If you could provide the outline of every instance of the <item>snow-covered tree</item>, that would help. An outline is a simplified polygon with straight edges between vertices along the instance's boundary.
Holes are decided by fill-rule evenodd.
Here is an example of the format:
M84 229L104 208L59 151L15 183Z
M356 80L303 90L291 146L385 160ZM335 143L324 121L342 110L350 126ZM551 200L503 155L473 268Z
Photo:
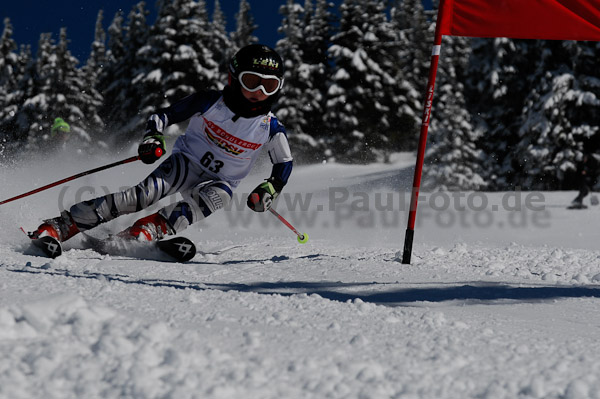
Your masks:
M495 39L472 39L472 50L465 87L467 105L473 118L474 128L479 131L482 138L479 147L483 150L485 155L482 161L482 173L490 189L505 189L514 186L518 172L512 161L512 155L520 138L518 134L521 124L521 115L525 98L530 91L532 74L536 68L536 63L531 61L538 59L533 40L515 40L504 38Z
M3 153L6 143L10 141L12 137L12 129L11 122L13 121L19 99L19 94L17 91L20 71L19 64L19 57L15 50L17 49L17 43L12 39L13 32L13 28L9 18L5 18L4 23L4 29L0 41L0 153Z
M79 61L71 55L68 46L67 32L66 28L61 28L58 44L55 49L54 54L56 58L56 70L45 70L46 74L40 71L41 76L46 76L49 82L48 91L51 102L48 110L51 124L55 117L61 117L71 125L71 135L78 135L84 142L89 142L92 135L102 139L102 121L98 115L98 107L100 103L98 94L91 88L89 88L83 71L77 68Z
M323 117L325 106L325 96L330 68L327 57L327 50L333 18L330 10L331 6L326 0L318 0L315 6L311 0L305 0L304 8L292 1L281 7L280 12L284 16L280 30L285 37L277 43L277 49L284 59L286 68L283 95L276 106L277 114L294 134L289 135L295 151L304 161L315 161L325 159L326 147L321 139L328 132L324 128Z
M597 141L598 125L600 123L599 74L596 69L590 66L598 49L597 44L581 43L569 41L539 41L541 58L539 63L538 74L539 78L526 100L522 118L523 123L519 131L521 139L516 147L513 162L522 171L519 181L521 186L530 189L556 189L564 187L565 173L575 172L577 159L581 158L584 145Z
M127 24L123 27L123 17L121 12L117 12L109 28L109 49L107 53L107 66L100 77L99 87L104 98L104 104L102 115L107 125L107 131L111 132L116 140L120 142L127 142L130 138L139 136L139 131L135 130L139 123L137 119L130 125L132 118L137 118L139 107L140 99L132 82L139 70L143 68L137 55L138 50L147 43L150 28L146 21L149 12L143 1L134 5L128 15Z
M287 0L287 4L280 6L280 14L283 14L282 25L278 31L283 34L284 38L278 41L276 48L278 52L284 60L285 70L285 82L284 95L279 101L277 109L278 116L297 131L302 133L304 125L303 110L305 102L305 90L308 82L302 79L300 69L306 67L304 56L301 46L304 40L304 34L302 21L304 9L293 0Z
M219 66L214 56L206 44L210 42L210 25L204 0L174 0L170 2L163 2L156 22L152 28L146 44L138 50L137 59L140 66L132 83L138 93L134 96L139 102L139 112L131 121L129 125L133 131L141 129L148 115L156 110L199 90L216 88L219 77Z
M253 34L257 27L254 22L249 3L245 0L240 0L239 9L235 16L236 23L236 27L235 31L231 33L231 39L236 50L237 50L249 44L258 43L258 39Z
M124 23L123 10L119 9L115 14L111 23L108 28L108 47L106 55L107 62L109 65L120 61L125 54L124 45L124 37L125 29L123 23ZM144 1L136 5L134 9L144 8ZM142 13L145 19L146 14Z
M318 138L322 137L325 133L322 116L325 110L328 79L331 69L328 58L328 52L333 26L336 22L332 9L332 4L327 0L316 0L314 7L309 7L312 1L306 0L305 15L306 22L304 31L305 39L302 45L305 66L302 77L311 85L306 89L307 93L304 131ZM312 8L313 12L308 12Z
M427 82L430 63L430 52L433 41L433 35L435 23L429 19L424 8L422 0L396 0L390 11L392 28L395 33L395 42L392 48L395 60L398 66L396 79L398 83L399 92L397 102L407 115L411 115L414 119L413 136L410 144L414 145L415 139L419 135L416 131L421 122L423 107L424 93L423 89Z
M68 48L68 42L66 28L61 28L59 41L56 45L49 33L42 34L38 46L38 52L35 64L35 70L27 70L22 79L26 84L23 90L24 100L16 115L17 138L28 142L27 149L48 151L57 142L50 136L50 129L55 118L61 117L71 125L70 144L84 150L89 147L95 137L93 150L98 151L98 144L102 138L102 122L97 112L97 101L89 89L83 72L77 68L78 60L72 56Z
M16 86L17 74L17 70L16 66L18 57L15 51L17 49L17 45L13 38L13 27L9 18L4 18L4 27L0 41L0 108L3 103L3 101L7 92Z
M213 55L215 61L218 65L219 75L217 79L220 89L227 81L229 61L234 52L233 44L228 36L226 28L226 18L221 8L219 0L214 0L214 6L212 18L210 25L210 35L207 47Z
M327 139L337 159L347 162L365 162L384 158L386 153L390 151L389 138L397 129L392 123L390 116L394 114L389 96L390 88L398 84L393 77L395 71L387 70L389 57L387 46L391 29L385 11L385 3L373 0L345 0L340 7L341 16L339 33L332 37L332 43L329 52L333 66L330 86L327 93L327 112L324 119L331 130Z
M106 51L106 34L103 28L102 22L103 20L103 9L98 12L95 28L94 41L92 42L90 55L83 69L85 75L90 88L95 89L98 85L99 81L99 77L106 65L107 60Z

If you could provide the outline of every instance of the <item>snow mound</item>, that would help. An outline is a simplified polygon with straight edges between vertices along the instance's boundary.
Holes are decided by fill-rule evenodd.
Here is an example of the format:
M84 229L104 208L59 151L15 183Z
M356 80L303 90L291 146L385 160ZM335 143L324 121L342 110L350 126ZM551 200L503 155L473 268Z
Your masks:
M0 308L0 345L6 347L4 351L6 361L0 363L0 397L12 398L42 397L49 398L134 397L138 398L191 397L178 394L178 390L184 389L189 395L190 387L198 386L200 382L195 370L203 369L212 385L208 389L221 389L218 379L209 378L211 367L224 360L217 349L185 350L186 343L193 345L198 342L185 337L185 333L172 329L165 323L145 323L119 314L107 308L91 305L77 295L63 293L18 307Z

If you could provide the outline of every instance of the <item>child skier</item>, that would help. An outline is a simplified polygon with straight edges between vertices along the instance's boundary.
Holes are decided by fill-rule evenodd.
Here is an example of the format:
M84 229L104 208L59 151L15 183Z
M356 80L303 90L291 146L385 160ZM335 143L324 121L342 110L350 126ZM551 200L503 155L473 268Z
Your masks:
M583 199L589 194L597 179L599 168L600 170L600 162L592 152L587 152L583 154L581 161L577 164L577 173L579 192L576 198L572 202L568 209L584 209L588 207L583 204ZM592 194L591 201L591 205L597 205L598 201L596 196Z
M205 218L230 202L233 190L250 171L262 148L266 148L273 164L271 176L251 192L246 203L253 211L262 212L267 210L286 184L292 169L292 158L284 127L271 112L271 108L283 85L283 60L274 50L264 45L254 44L240 49L232 58L229 65L229 84L221 91L204 91L193 94L174 104L151 115L147 123L146 132L138 150L141 160L148 165L157 161L165 152L164 128L190 119L185 134L177 138L172 154L142 182L123 191L75 204L58 217L44 221L29 237L38 238L49 235L63 242L82 231L88 230L122 215L140 211L156 203L162 198L180 192L184 198L181 202L164 207L155 213L140 219L118 235L125 238L150 241L181 232L189 225Z

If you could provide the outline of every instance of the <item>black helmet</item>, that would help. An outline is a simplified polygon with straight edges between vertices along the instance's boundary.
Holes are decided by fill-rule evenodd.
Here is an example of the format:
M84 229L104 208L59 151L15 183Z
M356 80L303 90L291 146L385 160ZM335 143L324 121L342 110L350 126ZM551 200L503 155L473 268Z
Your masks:
M248 71L269 75L274 75L283 80L284 70L283 60L276 51L269 47L261 44L251 44L240 49L232 58L229 65L230 72L233 79L238 79L241 72Z
M276 51L267 46L259 44L251 44L240 49L231 59L229 65L229 84L223 91L225 103L235 114L245 117L249 117L266 114L270 111L272 106L278 98L280 90L283 85L284 66L282 59ZM263 75L268 75L275 76L280 83L274 93L265 100L254 104L243 97L241 89L240 76L243 72L251 72Z

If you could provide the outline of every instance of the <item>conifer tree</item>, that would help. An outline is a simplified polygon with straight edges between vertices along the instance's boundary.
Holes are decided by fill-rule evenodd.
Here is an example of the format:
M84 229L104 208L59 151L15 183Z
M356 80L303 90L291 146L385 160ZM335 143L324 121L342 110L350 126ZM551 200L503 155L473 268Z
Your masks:
M85 80L86 89L85 93L89 95L89 102L86 107L88 111L100 118L93 123L97 126L103 125L100 115L103 104L103 98L97 88L99 87L100 77L107 65L106 42L106 34L102 26L103 12L101 9L98 13L95 28L94 41L92 42L90 55L85 65L81 71ZM101 133L97 130L96 134Z
M472 55L470 59L465 87L467 106L473 118L474 128L481 132L480 147L485 155L482 161L482 177L486 180L489 189L507 189L515 186L520 167L512 162L515 147L520 139L518 133L522 121L521 116L526 95L530 92L531 80L529 79L536 67L536 63L530 61L537 59L533 40L515 40L504 38L472 40Z
M390 11L392 30L395 36L390 47L390 52L394 57L394 61L397 66L395 78L397 82L395 93L390 94L395 98L396 109L403 110L399 118L405 117L394 124L400 128L403 134L397 135L395 140L399 140L398 146L403 149L415 148L421 122L424 99L424 88L427 82L430 63L430 52L435 24L428 16L424 8L422 0L396 0Z
M291 0L280 8L280 13L284 16L280 30L285 37L277 43L277 49L284 59L286 68L285 77L284 94L276 106L277 115L286 123L289 131L295 133L288 138L293 142L295 151L306 161L319 161L325 159L326 148L322 140L318 139L325 134L323 127L323 113L325 106L325 96L329 66L327 58L327 46L330 35L329 24L332 19L328 2L319 0L314 7L311 0L306 0L303 8Z
M0 41L0 106L7 91L15 87L16 81L16 75L17 55L15 51L17 49L17 45L12 37L13 33L13 27L9 18L4 18L4 27Z
M293 0L287 0L287 4L280 6L280 12L283 16L282 25L279 29L280 33L283 33L284 38L278 41L276 48L284 61L285 67L285 75L284 73L285 85L284 89L285 94L279 101L277 108L277 113L280 118L285 121L287 125L292 126L299 132L303 132L306 122L303 117L303 111L305 100L304 94L307 86L307 81L300 76L302 70L306 70L307 66L304 62L304 55L301 47L304 40L304 35L302 23L304 9Z
M306 0L305 10L305 27L303 32L305 39L301 44L305 67L300 77L306 82L304 112L304 124L301 130L316 138L321 138L326 134L323 128L323 115L325 111L328 80L331 70L327 52L330 42L332 27L336 22L331 9L332 5L328 0L317 0L313 8L311 0Z
M128 15L127 24L123 27L123 17L121 12L117 12L109 28L109 49L107 53L108 64L100 78L100 86L104 101L102 116L107 125L107 131L111 132L117 142L126 143L133 137L139 137L139 107L141 99L133 82L136 77L144 67L137 55L138 51L147 43L150 28L145 20L149 13L143 1L133 6Z
M24 118L23 108L26 98L33 92L32 88L36 77L36 64L31 51L31 45L21 45L18 58L17 88L10 94L8 103L6 103L3 112L4 116L0 123L2 123L1 130L8 134L6 143L9 148L9 153L15 153L21 148L21 144L27 139L27 130L29 126L27 118Z
M253 34L257 27L254 22L254 19L251 13L250 6L247 0L240 0L239 9L235 16L236 20L236 30L231 33L231 40L236 51L244 46L258 42L258 39Z
M103 9L98 12L95 28L94 41L92 42L90 55L83 69L90 87L94 88L98 86L99 75L106 66L107 59L106 52L106 34L102 26L103 14Z
M17 121L18 126L21 130L18 135L22 141L25 137L28 143L27 148L34 150L43 147L45 151L49 151L49 146L55 143L50 134L51 125L56 117L61 117L71 125L70 143L83 151L90 146L92 135L101 134L102 122L97 113L97 102L94 98L93 92L89 91L85 77L82 71L77 68L78 60L72 56L68 48L68 42L66 28L61 28L59 41L56 45L49 33L42 34L40 38L34 71L27 71L22 80L27 82L23 106L18 110ZM94 144L94 151L97 151L98 139Z
M5 145L11 138L12 125L17 106L19 94L17 91L17 87L20 73L19 69L19 55L15 52L17 45L12 37L13 33L13 28L9 18L4 18L4 29L0 38L0 151L4 152Z
M215 61L218 65L219 76L215 79L218 81L218 87L222 88L227 80L229 61L234 52L232 43L228 36L226 28L226 19L224 14L222 11L219 0L214 0L214 6L212 20L210 24L211 29L210 30L211 34L207 46L213 55Z
M47 88L51 101L49 105L48 116L51 124L55 117L61 117L71 124L71 135L77 135L83 145L88 144L93 136L97 139L104 139L102 130L103 124L98 114L98 108L101 103L101 98L95 89L89 87L83 70L77 69L78 60L69 52L66 28L61 27L58 44L54 50L56 58L56 69L48 71L49 84Z
M51 78L57 74L54 72L57 68L57 57L53 56L56 46L50 33L42 33L38 42L38 48L34 63L27 73L23 104L18 111L17 119L19 131L17 133L17 141L28 141L28 148L38 148L42 140L48 140L51 125L48 114L49 106L51 99L50 83L54 80Z
M385 69L384 63L387 57L384 48L387 36L390 32L390 27L386 17L384 4L378 1L362 0L345 0L340 7L341 19L339 33L333 36L329 52L334 66L331 85L328 91L326 122L330 127L335 127L335 131L328 138L329 146L335 149L337 158L349 162L366 162L383 159L389 150L389 136L393 128L389 117L391 112L390 103L387 97L387 88L396 85L396 81Z
M141 131L147 117L158 108L166 106L196 91L217 88L217 80L219 76L218 65L206 44L209 42L209 22L204 0L197 1L189 0L175 0L171 2L163 2L156 23L152 28L147 43L137 53L138 62L141 66L132 82L137 90L135 98L139 99L139 112L130 125Z
M581 158L583 151L587 151L586 144L594 143L598 129L600 100L598 93L598 71L590 67L597 49L596 44L581 43L570 41L538 41L541 56L536 73L531 76L535 78L535 84L526 100L522 118L523 123L519 133L521 139L516 147L513 164L519 164L521 173L519 183L522 187L530 189L560 189L569 184L565 179L566 174L574 172L577 160Z
M108 29L108 47L106 57L108 65L114 64L120 61L125 54L124 45L124 21L123 12L120 8L116 13ZM144 3L140 2L134 7L143 7Z

